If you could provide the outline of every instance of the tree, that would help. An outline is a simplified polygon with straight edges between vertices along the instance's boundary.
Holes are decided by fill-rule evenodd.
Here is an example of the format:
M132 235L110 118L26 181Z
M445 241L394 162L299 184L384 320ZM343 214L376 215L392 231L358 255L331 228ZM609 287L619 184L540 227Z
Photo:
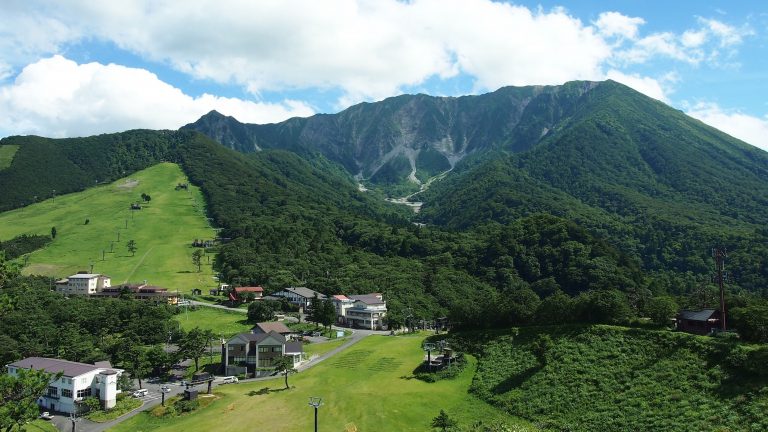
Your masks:
M322 315L322 308L321 301L316 292L314 296L311 300L310 298L310 302L309 309L310 307L309 316L306 318L310 321L315 323L317 328L320 322L320 318Z
M664 296L666 297L654 297L649 300L646 306L646 313L652 322L660 326L669 326L671 318L675 316L679 309L679 307L673 298Z
M263 322L272 320L274 312L273 309L272 302L266 301L255 301L249 304L247 316L248 322L253 323Z
M150 365L147 358L146 352L136 343L132 341L127 343L126 348L123 353L123 364L133 378L137 379L139 384L139 388L142 388L142 380L150 371Z
M533 342L532 345L532 350L538 361L541 366L545 366L547 363L547 354L551 349L553 345L553 342L550 336L546 334L539 334Z
M319 312L319 319L322 325L326 327L330 330L330 328L336 319L336 309L334 304L332 300L329 298L319 302L320 311Z
M23 432L25 424L37 418L39 414L37 399L46 393L50 382L59 378L62 374L53 375L43 371L19 369L16 376L6 374L0 375L0 428L8 432L15 429Z
M137 246L135 240L129 240L127 243L126 248L127 246L128 251L132 253L132 256L135 256L135 252L137 251Z
M736 329L742 339L751 342L759 342L763 343L768 342L768 307L764 306L746 306L748 307L734 308L731 312L731 320L730 325Z
M192 257L192 261L195 266L197 266L197 271L200 272L201 270L201 264L203 255L203 251L199 249L198 249L193 252Z
M288 356L282 356L277 358L273 364L276 371L283 374L285 379L285 388L288 389L289 388L288 379L289 374L297 372L293 365L293 361L292 357Z
M208 332L204 331L197 327L195 327L187 333L183 335L179 344L179 351L184 358L189 358L195 360L195 371L199 371L199 358L205 354L205 350L208 344L209 337Z
M457 423L454 419L450 418L446 412L441 409L439 415L434 418L433 419L431 424L433 428L440 428L444 432L448 431L455 427Z
M151 201L151 196L145 193L143 193L142 192L141 197L144 202L148 202Z
M54 239L55 239L57 234L57 230L55 226L51 228L51 238Z
M94 396L91 396L86 398L82 401L83 405L87 408L87 412L93 412L97 411L101 409L101 404L98 398Z

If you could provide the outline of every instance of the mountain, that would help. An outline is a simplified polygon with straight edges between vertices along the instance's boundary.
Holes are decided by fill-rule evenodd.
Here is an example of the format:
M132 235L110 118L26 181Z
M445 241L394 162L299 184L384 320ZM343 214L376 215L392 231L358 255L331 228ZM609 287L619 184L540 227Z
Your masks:
M425 202L420 215L421 221L462 229L493 221L505 223L536 212L550 213L576 221L644 263L647 269L707 273L711 270L710 248L725 244L733 251L730 268L740 284L757 290L764 289L754 282L757 274L762 281L768 276L768 269L762 260L754 257L754 246L765 239L764 226L768 221L768 153L735 139L680 112L617 83L605 82L582 97L576 110L530 150L517 153L493 153L444 179L416 198Z
M451 168L468 155L495 149L519 152L533 147L554 128L573 113L581 99L600 84L595 82L573 82L560 86L504 87L492 93L476 96L450 97L434 97L421 94L392 97L380 102L357 104L337 114L321 114L306 118L293 118L281 123L260 125L244 124L213 111L193 123L182 127L203 133L226 146L242 152L251 152L272 148L282 148L305 154L318 153L342 165L352 174L377 184L394 184L410 180L417 183Z

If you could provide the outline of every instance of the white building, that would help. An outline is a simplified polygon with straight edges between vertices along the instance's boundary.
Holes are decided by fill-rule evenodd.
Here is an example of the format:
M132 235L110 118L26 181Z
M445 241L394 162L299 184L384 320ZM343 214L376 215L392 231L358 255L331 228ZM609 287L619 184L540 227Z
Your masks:
M66 294L75 295L87 295L94 294L102 290L111 286L111 279L107 276L99 274L89 274L76 274L62 280L56 281L56 291Z
M17 375L19 369L28 369L43 370L52 374L62 373L61 377L52 381L49 385L47 393L37 400L40 406L50 411L70 414L75 413L79 402L88 397L93 396L99 399L104 409L109 409L115 407L117 392L117 380L124 370L111 368L108 362L101 362L97 365L88 364L56 359L39 357L30 357L7 365L8 373L13 376Z
M274 293L271 296L284 297L291 303L297 305L305 311L308 310L312 299L316 296L321 300L327 299L325 295L305 287L290 287Z
M347 310L354 306L355 301L348 297L344 295L333 295L332 300L336 309L337 323L339 324L346 325Z
M372 293L361 295L352 295L348 297L354 301L353 305L347 308L345 314L345 322L351 327L355 327L369 329L381 329L385 327L383 318L386 316L387 309L381 293Z

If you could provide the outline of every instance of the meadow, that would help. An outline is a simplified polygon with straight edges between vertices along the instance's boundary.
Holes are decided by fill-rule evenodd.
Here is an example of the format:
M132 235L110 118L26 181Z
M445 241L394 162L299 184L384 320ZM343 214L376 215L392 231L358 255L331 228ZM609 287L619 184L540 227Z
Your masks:
M15 154L19 147L18 145L0 145L0 170L9 167L12 161Z
M193 288L205 290L217 286L211 264L212 254L204 256L200 273L192 261L192 240L197 239L213 239L217 234L205 218L203 197L199 189L191 185L188 190L174 190L177 183L188 183L187 178L176 164L161 163L110 184L99 185L81 192L56 197L22 208L0 214L0 242L22 234L50 235L52 227L56 227L56 236L48 246L16 261L25 264L23 272L61 278L82 271L106 274L112 278L112 284L146 281L150 284L178 290L188 295ZM128 240L134 240L137 248L135 255L126 248ZM135 202L141 203L142 210L130 210L130 205ZM150 195L150 202L142 203L141 194Z
M187 310L182 307L182 312L173 317L179 324L181 329L187 332L193 328L198 327L203 330L212 330L216 336L228 338L240 333L249 332L253 325L247 322L247 314L240 312L231 312L220 309L202 306L198 307L194 310Z
M217 387L216 392L221 397L206 408L194 413L170 418L157 418L148 413L142 413L111 429L116 432L183 431L191 432L216 430L226 432L262 430L267 431L307 431L313 428L313 409L308 405L309 397L323 397L323 404L319 410L319 431L343 431L353 425L360 431L429 431L432 419L443 409L464 428L479 419L489 422L503 422L516 426L519 432L537 430L526 422L508 415L467 393L475 368L475 361L470 357L470 366L457 378L429 384L413 378L413 372L423 357L421 346L424 336L369 336L343 352L310 369L289 377L290 390L284 390L284 378ZM266 387L270 388L269 392L259 392Z

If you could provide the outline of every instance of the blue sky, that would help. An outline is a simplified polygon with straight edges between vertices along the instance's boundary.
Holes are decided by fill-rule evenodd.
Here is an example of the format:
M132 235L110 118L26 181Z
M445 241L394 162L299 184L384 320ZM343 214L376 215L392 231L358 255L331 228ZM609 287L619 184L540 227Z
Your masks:
M488 0L214 0L125 0L118 2L96 2L88 0L1 0L0 5L0 135L33 134L58 137L91 135L135 128L175 129L214 109L250 123L278 122L290 117L336 112L356 103L416 92L450 96L488 92L506 85L560 84L573 79L615 79L763 149L768 148L768 5L757 1L584 1L496 2Z

